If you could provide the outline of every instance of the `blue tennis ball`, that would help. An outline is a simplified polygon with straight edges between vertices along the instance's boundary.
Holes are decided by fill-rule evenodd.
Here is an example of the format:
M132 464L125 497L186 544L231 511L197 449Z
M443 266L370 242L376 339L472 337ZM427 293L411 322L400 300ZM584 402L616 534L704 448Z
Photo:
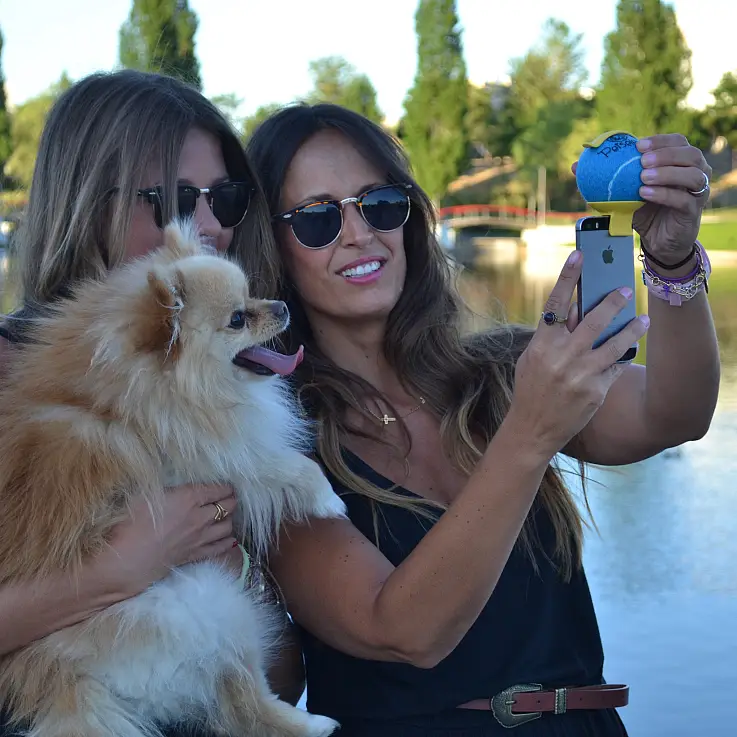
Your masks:
M583 198L588 202L625 201L643 201L638 191L643 184L640 177L642 170L641 155L636 146L637 138L631 134L617 131L602 141L596 139L585 148L579 160L576 173L577 186Z

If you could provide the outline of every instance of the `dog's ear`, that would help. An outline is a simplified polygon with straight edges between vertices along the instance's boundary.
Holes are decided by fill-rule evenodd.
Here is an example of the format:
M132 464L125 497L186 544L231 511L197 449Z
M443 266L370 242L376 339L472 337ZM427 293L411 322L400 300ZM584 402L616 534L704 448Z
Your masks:
M198 228L193 218L182 219L176 218L164 229L164 243L162 249L162 254L169 262L203 253L203 249Z
M184 306L184 276L178 269L153 267L147 275L147 290L142 307L143 314L138 314L137 325L137 345L139 349L160 354L165 358L176 359L180 348L180 313Z

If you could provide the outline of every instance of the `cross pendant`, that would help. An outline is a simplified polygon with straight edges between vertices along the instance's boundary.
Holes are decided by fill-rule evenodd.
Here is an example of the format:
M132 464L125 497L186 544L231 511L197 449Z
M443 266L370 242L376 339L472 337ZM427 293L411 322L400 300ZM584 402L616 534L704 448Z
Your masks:
M380 421L386 426L391 422L397 421L395 417L390 417L385 413L381 419L380 417Z

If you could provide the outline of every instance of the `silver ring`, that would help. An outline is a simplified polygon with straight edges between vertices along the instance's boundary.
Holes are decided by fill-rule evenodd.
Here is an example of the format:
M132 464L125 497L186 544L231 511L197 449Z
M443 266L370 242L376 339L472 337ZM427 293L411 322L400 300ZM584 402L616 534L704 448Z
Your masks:
M702 174L704 178L704 185L701 189L697 191L687 190L689 194L695 197L699 197L703 195L709 191L710 185L709 178L706 173L702 171Z

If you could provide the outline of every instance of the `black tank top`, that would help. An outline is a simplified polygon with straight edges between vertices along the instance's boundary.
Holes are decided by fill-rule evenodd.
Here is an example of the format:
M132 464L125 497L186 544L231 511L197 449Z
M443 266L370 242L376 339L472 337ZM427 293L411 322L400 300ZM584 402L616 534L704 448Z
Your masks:
M473 699L486 699L510 686L523 683L542 683L546 688L603 683L603 650L588 584L583 569L576 571L570 582L565 582L550 561L555 542L554 527L540 504L532 508L541 546L536 556L538 572L524 552L515 548L489 601L470 630L450 655L432 669L420 669L407 664L363 660L339 652L302 629L307 679L307 710L342 720L388 720L443 713ZM401 508L381 504L378 522L380 551L397 567L410 553L433 523ZM351 522L370 540L376 544L370 501L349 491L334 478L329 479L346 503ZM393 485L354 455L346 452L345 459L354 472L384 489ZM416 496L407 490L399 489L399 493Z

